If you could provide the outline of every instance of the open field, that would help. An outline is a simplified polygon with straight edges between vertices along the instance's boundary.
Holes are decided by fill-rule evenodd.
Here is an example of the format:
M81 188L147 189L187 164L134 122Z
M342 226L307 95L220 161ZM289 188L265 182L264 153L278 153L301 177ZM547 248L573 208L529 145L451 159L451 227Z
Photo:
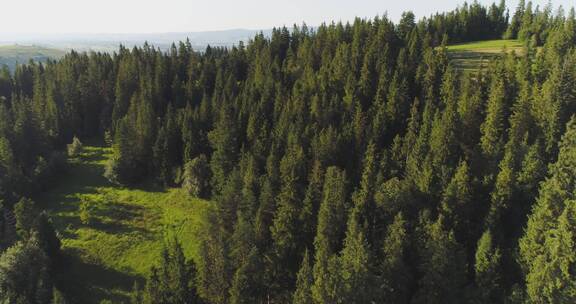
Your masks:
M521 42L517 40L490 40L488 41L481 41L461 44L451 45L447 47L452 64L456 69L468 72L476 71L482 67L486 67L490 59L501 55L504 51L509 52L513 51L519 55L523 52L523 46Z
M39 62L44 62L50 59L57 59L65 55L66 51L59 49L45 47L33 45L0 45L0 65L7 65L12 70L14 70L17 64L25 64L32 60Z
M197 251L196 237L202 224L203 213L210 208L208 202L190 197L179 189L159 189L151 186L139 189L127 189L109 183L102 175L107 160L111 154L111 149L95 146L88 146L79 158L70 160L70 167L67 172L52 190L36 199L39 205L49 212L61 237L66 258L67 271L64 275L66 283L75 299L81 303L97 303L105 299L118 303L128 300L127 296L135 280L141 280L158 259L164 240L175 236L182 242L186 255L193 259ZM89 223L81 223L79 207L82 202L88 205Z

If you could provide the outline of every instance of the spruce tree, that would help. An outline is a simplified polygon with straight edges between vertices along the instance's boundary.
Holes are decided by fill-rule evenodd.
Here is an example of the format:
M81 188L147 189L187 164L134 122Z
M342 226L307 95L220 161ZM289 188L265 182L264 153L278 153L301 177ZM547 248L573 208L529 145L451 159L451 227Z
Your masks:
M476 282L479 294L479 301L484 303L488 302L495 303L502 301L501 278L500 272L501 270L501 254L499 249L493 244L491 232L488 230L483 234L478 243L475 256L475 282Z
M540 186L540 194L529 218L525 234L520 241L520 259L526 274L527 293L531 301L557 303L574 300L574 285L568 271L574 266L573 260L565 257L574 256L574 249L572 232L568 227L573 224L574 214L574 204L573 195L575 191L576 169L576 119L572 118L559 146L558 160L550 168L550 175Z
M311 263L308 250L306 250L297 276L296 287L293 297L292 304L304 304L313 303L311 287L314 282L313 278L312 269Z

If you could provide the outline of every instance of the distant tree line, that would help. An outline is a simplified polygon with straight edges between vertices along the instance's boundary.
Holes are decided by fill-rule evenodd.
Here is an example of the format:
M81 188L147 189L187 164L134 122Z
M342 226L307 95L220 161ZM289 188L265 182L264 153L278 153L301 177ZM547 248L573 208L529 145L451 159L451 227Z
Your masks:
M569 15L531 12L530 5L520 7L509 23L504 3L485 7L475 3L416 22L410 12L396 25L386 17L320 26L312 30L305 26L275 29L268 38L261 34L239 46L193 51L189 42L181 42L164 53L148 44L112 54L71 52L59 61L19 66L13 75L4 70L0 75L0 191L4 201L3 235L7 235L0 261L0 303L44 303L63 301L53 271L59 245L47 216L37 216L28 197L38 196L64 168L62 152L71 141L71 153L82 147L74 138L105 138L112 144L113 156L103 174L113 182L128 186L151 180L168 187L183 187L192 195L210 199L217 208L207 214L196 260L185 257L178 240L167 242L158 265L152 269L145 286L135 286L131 303L564 303L576 300L575 260L576 132L576 18L573 9ZM530 40L521 54L502 54L485 69L465 75L451 67L445 43L500 38L503 34Z

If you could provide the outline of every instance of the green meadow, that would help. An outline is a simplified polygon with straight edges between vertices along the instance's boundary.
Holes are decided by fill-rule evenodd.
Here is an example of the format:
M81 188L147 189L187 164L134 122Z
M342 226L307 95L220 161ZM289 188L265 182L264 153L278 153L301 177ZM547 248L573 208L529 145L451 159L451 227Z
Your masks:
M135 281L141 282L158 259L164 242L175 237L180 240L188 257L194 258L197 251L197 236L202 223L203 214L210 206L209 202L191 197L179 189L164 189L153 186L144 186L132 189L120 187L111 183L102 176L107 161L111 155L111 149L98 146L87 146L79 157L69 160L69 167L64 175L49 192L36 199L42 208L48 211L62 240L62 245L65 255L67 269L62 277L74 298L82 303L98 303L104 299L115 303L127 301L131 289Z
M459 44L451 45L447 47L449 56L452 63L455 68L464 72L473 72L486 67L492 58L502 55L505 52L514 52L520 55L523 51L523 44L517 40L488 40Z

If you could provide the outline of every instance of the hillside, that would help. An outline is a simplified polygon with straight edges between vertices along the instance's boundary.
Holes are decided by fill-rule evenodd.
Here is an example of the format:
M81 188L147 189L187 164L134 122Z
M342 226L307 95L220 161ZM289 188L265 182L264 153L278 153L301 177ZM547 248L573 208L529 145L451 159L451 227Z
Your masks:
M504 2L488 6L475 2L447 12L418 20L408 11L397 24L386 16L355 20L354 24L326 23L311 31L305 26L275 28L269 36L257 35L241 47L198 50L186 41L167 51L147 44L118 51L65 56L46 65L25 65L14 73L0 72L0 303L47 304L269 304L381 303L385 304L576 303L576 90L576 10L568 15L520 7L511 19Z
M11 71L19 64L25 64L32 60L39 62L44 62L50 59L57 59L62 57L67 52L61 49L51 48L33 45L0 45L0 65L7 65Z
M143 278L158 259L163 241L175 235L182 243L186 254L190 257L196 252L195 232L201 223L200 216L209 206L206 201L191 198L179 189L169 189L164 191L150 187L135 189L122 188L109 183L102 175L106 161L111 156L110 149L97 146L88 146L79 158L69 160L70 166L67 172L50 191L37 200L40 206L49 212L62 239L63 249L70 264L64 277L70 289L70 293L76 300L83 299L80 303L97 303L101 300L108 299L116 302L127 299L127 293L131 290L134 280ZM90 224L82 224L80 218L80 205L84 202L89 205Z

